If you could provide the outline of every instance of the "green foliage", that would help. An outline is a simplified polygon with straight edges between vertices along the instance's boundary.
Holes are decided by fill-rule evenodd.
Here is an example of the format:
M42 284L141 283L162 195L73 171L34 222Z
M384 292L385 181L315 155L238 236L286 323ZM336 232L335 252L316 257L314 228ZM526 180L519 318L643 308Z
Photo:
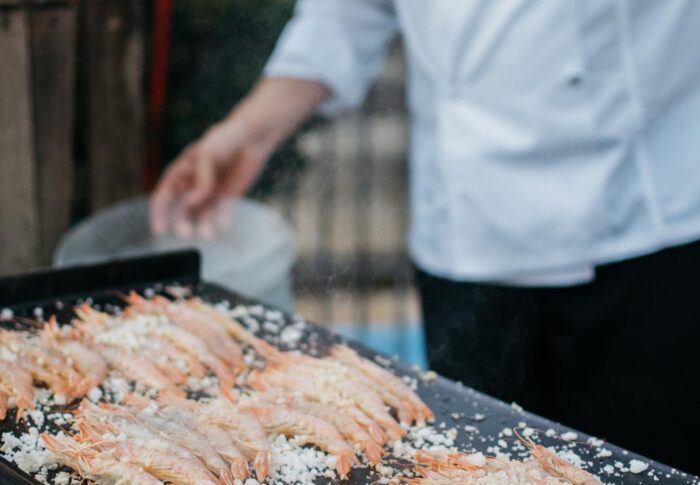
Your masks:
M276 40L293 11L294 2L290 0L176 0L174 13L164 148L164 157L166 162L176 156L183 147L201 135L206 128L226 115L254 84L273 48ZM291 176L303 166L304 161L294 148L293 139L272 158L254 193L260 195L272 189L274 182Z

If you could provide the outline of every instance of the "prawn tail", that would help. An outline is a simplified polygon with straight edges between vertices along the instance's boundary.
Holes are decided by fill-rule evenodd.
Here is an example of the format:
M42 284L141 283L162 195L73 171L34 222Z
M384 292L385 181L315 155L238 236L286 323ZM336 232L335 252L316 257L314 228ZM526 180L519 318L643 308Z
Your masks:
M271 460L271 453L268 451L260 451L256 453L254 460L254 467L256 475L257 480L260 482L264 481L268 474Z
M223 397L227 400L232 404L237 404L238 398L234 395L232 390L233 384L228 385L228 384L222 382L220 386L220 391Z
M233 475L230 469L224 469L216 471L216 475L220 481L221 485L235 485L235 480Z
M248 465L247 461L243 458L236 458L232 460L230 467L232 476L234 480L239 480L243 482L248 478L249 474L248 469Z
M351 470L353 464L357 463L357 458L353 452L349 450L345 450L337 454L336 470L338 473L341 479L346 479L350 470Z
M370 463L375 465L380 463L383 456L384 456L384 452L383 448L374 441L369 440L362 444L364 453Z

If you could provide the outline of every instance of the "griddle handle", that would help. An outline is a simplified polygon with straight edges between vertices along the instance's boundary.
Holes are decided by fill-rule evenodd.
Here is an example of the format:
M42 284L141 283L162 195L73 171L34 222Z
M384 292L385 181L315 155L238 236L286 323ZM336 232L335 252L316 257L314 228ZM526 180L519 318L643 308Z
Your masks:
M0 307L23 306L38 302L65 299L101 291L137 288L156 283L175 282L190 285L200 283L201 256L197 250L192 249L155 255L116 260L98 264L80 265L58 269L41 270L0 278Z

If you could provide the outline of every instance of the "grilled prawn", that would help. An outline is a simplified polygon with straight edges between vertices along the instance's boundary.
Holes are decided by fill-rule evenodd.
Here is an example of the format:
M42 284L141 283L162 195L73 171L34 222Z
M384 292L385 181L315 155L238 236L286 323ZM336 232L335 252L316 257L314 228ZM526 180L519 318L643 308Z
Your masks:
M99 485L128 485L136 483L140 485L164 485L164 482L147 472L139 466L119 460L111 452L98 452L94 447L78 442L74 439L65 435L53 436L44 432L40 437L47 448L53 455L58 462L77 471L81 476L90 480Z
M298 412L284 406L262 405L249 405L244 408L258 417L265 428L270 432L282 434L289 437L295 437L300 444L311 444L337 457L336 469L340 477L345 479L353 465L359 463L353 449L340 435L334 426L325 420Z

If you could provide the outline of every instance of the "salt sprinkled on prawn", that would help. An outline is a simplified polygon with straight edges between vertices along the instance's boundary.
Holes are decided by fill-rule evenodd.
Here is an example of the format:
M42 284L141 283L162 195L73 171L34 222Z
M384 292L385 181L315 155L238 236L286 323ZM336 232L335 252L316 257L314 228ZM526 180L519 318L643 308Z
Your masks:
M250 411L259 418L265 428L270 432L282 434L288 437L296 437L299 444L312 444L330 453L336 457L336 470L342 479L346 478L352 466L359 463L352 447L342 438L337 430L329 422L317 417L301 413L283 406L275 406L260 404L254 405L245 405L243 409Z

